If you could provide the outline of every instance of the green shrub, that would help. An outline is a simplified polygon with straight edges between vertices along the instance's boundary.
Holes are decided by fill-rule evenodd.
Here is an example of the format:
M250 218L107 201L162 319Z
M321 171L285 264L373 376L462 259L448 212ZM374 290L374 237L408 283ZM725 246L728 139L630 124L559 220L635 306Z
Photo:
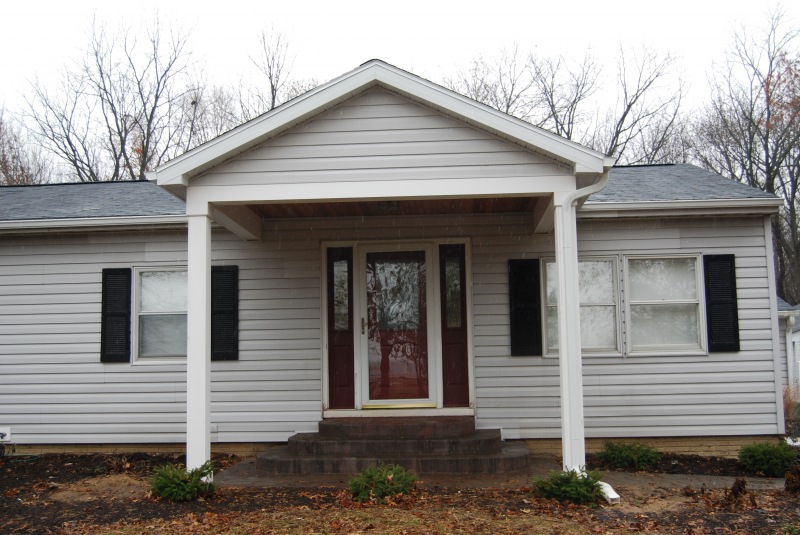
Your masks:
M752 472L765 475L769 477L783 477L786 471L788 471L797 458L796 450L783 441L770 443L757 443L744 446L739 450L739 460L745 469Z
M153 494L174 501L189 501L204 495L212 494L214 490L214 484L205 480L213 474L213 461L208 461L200 467L189 471L171 464L166 465L157 469L151 481L150 487Z
M660 456L657 451L650 447L639 443L619 443L607 441L603 445L602 449L597 453L597 458L601 463L618 468L623 469L642 471L650 470L659 462Z
M571 502L576 504L589 505L595 505L604 498L599 482L603 474L598 471L579 472L574 470L560 472L552 472L547 479L538 478L534 480L535 492L541 497Z
M366 469L348 481L348 486L355 501L361 503L368 501L374 503L384 503L384 497L404 494L412 490L417 477L400 465L382 464Z

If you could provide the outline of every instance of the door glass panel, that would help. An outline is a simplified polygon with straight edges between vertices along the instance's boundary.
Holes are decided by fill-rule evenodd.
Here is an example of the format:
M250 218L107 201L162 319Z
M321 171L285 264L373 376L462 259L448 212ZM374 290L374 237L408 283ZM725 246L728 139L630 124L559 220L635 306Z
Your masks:
M462 310L461 265L460 258L456 256L450 255L445 257L445 278L446 302L442 304L446 307L446 328L462 328Z
M369 382L369 400L425 399L429 397L428 380L427 324L426 305L426 268L424 251L368 253L366 273Z
M333 302L334 330L341 331L348 331L350 327L349 314L349 263L347 259L333 261L332 269L333 273Z

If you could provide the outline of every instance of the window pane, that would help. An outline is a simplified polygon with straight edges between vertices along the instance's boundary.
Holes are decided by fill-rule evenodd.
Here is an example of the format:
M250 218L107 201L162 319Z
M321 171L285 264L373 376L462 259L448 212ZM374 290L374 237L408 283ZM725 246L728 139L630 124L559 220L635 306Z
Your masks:
M461 300L462 296L461 281L461 263L459 258L455 256L446 256L445 261L446 309L446 316L447 328L460 328L462 321L462 304Z
M581 344L583 349L598 350L617 350L616 307L614 289L614 262L610 260L597 260L595 261L579 261L579 292L581 323ZM547 349L553 351L558 349L558 332L556 306L547 308ZM557 279L556 264L548 261L546 268L548 305L557 304Z
M663 305L631 305L631 338L633 349L638 349L656 346L699 347L698 316L698 304L665 304Z
M610 304L614 303L613 265L612 261L581 261L579 264L579 276L580 304Z
M695 258L659 258L655 259L631 259L628 263L629 286L631 294L630 299L634 301L683 300L697 300Z
M581 322L581 344L583 349L603 349L616 350L617 346L616 337L615 306L582 306L580 310Z
M380 329L417 329L420 323L420 290L425 279L425 262L413 259L401 260L385 259L377 253L369 253L367 257L367 291L374 295L374 304L377 323Z
M169 315L144 315L139 317L139 357L147 357L186 356L187 334L186 315L177 314Z
M187 307L187 273L183 271L142 271L140 275L140 297L139 310L143 312L175 312L185 311Z
M603 261L580 261L578 266L579 286L579 296L580 304L614 304L613 262L609 260ZM547 305L557 305L558 283L556 266L555 262L546 262L546 283Z
M545 276L546 280L546 304L551 305L557 305L558 295L558 282L556 266L555 262L546 262L546 272Z
M558 351L558 312L556 307L547 307L546 314L547 314L546 321L547 349L551 351Z
M334 329L338 331L345 331L349 330L350 323L349 318L349 285L348 260L344 259L333 262L333 283Z

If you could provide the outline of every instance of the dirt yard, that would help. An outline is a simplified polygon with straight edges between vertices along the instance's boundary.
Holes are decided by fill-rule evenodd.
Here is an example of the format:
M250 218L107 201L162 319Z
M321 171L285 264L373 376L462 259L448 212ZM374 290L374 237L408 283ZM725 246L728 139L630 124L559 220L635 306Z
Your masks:
M204 501L177 504L151 497L147 482L155 466L182 460L171 456L135 455L49 455L27 458L0 457L0 533L128 534L227 533L401 533L408 534L437 533L515 533L574 534L593 533L786 534L800 534L800 498L780 491L745 492L733 498L730 492L698 489L657 489L646 494L636 489L617 489L624 498L622 505L593 508L570 506L536 498L529 487L513 489L423 489L383 506L354 504L343 488L326 487L307 489L262 488L222 488ZM732 465L705 459L694 463L710 473L728 475ZM224 467L238 460L233 457L216 457L217 463Z

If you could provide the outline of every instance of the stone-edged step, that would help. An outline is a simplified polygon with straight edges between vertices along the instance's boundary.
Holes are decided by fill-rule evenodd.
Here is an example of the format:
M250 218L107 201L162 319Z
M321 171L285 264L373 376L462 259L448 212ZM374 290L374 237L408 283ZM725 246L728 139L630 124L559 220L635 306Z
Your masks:
M298 433L288 439L288 454L302 457L315 456L370 457L389 457L448 455L483 455L500 453L502 444L500 430L481 430L477 431L473 429L472 434L467 436L449 437L401 439L393 438L368 439L336 438L316 433Z
M525 442L506 442L501 444L500 452L490 454L415 455L342 456L338 455L310 456L298 456L291 453L288 446L279 446L257 456L256 461L256 470L264 474L282 475L293 474L355 474L380 462L398 464L418 474L443 474L450 473L467 474L514 473L526 471L529 465L529 451Z
M408 417L402 418L392 417L335 418L322 420L319 424L319 436L340 439L401 439L408 438L421 439L470 436L475 433L474 416L439 416L437 417Z

